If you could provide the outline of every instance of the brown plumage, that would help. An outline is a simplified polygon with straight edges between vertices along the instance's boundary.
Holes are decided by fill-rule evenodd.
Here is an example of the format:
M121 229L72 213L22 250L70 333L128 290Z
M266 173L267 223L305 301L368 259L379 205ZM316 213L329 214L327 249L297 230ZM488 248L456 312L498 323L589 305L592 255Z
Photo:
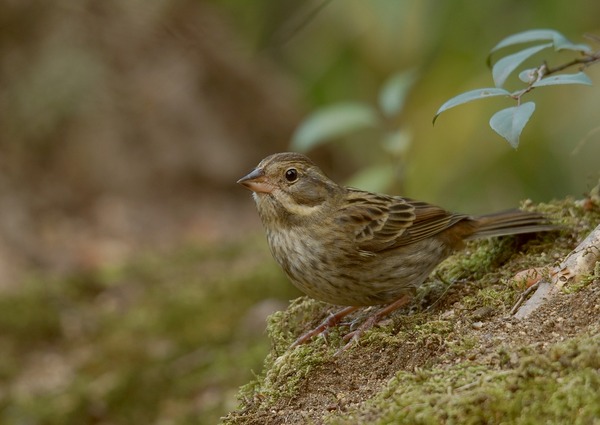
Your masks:
M453 213L427 203L397 196L373 193L338 185L330 179L306 156L296 153L279 153L267 157L250 173L237 182L253 191L259 214L265 228L269 245L273 255L294 285L311 297L334 304L354 307L396 303L400 300L407 301L437 265L454 251L463 247L465 241L477 238L552 230L557 229L543 216L536 213L514 210L477 217Z

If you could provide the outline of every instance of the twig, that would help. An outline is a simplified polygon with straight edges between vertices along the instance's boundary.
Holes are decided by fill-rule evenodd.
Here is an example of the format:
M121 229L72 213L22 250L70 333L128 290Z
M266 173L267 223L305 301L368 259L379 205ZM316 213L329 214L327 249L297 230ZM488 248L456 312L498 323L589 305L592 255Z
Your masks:
M595 53L581 58L577 58L573 60L562 65L559 65L553 68L547 67L547 72L546 70L545 76L558 72L575 65L581 64L587 67L600 60L600 52L595 52Z
M521 305L533 291L537 289L539 285L539 281L534 284L530 286L527 290L522 293L510 312L510 315L514 315L516 313L518 309Z
M521 97L535 88L533 84L550 75L561 71L575 65L582 65L582 69L588 67L595 63L600 61L600 50L593 53L587 54L583 57L577 58L553 68L549 67L546 62L545 62L535 69L536 74L536 78L529 82L526 87L512 94L511 97L517 101L519 106L521 102Z

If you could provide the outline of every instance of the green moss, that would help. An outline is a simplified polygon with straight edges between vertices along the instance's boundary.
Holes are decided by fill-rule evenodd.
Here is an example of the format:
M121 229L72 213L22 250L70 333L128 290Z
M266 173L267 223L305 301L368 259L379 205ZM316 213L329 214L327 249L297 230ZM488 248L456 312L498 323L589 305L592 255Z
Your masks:
M442 337L448 334L452 331L453 327L452 321L444 320L431 320L419 325L415 325L412 329L413 339L414 337L417 341L421 341L427 338L432 334L441 336Z
M442 369L419 370L418 373L400 372L370 401L346 413L327 416L324 422L328 424L364 423L385 424L391 423L414 424L458 423L463 424L498 423L530 424L535 423L567 423L580 424L593 423L600 415L600 376L597 371L600 366L600 335L577 338L553 347L547 354L532 355L523 359L518 367L512 370L498 370L468 362Z
M315 326L328 315L330 311L335 311L337 307L302 296L292 301L287 309L273 313L268 319L267 332L273 344L275 354L286 350L294 342L297 337Z
M579 291L598 279L598 278L594 273L589 275L580 277L576 282L564 286L562 290L566 294L579 292Z
M240 392L242 400L254 399L258 398L261 404L271 404L283 397L290 397L296 390L298 385L310 372L313 368L322 364L334 354L333 348L338 346L341 339L338 329L334 329L327 337L328 344L324 345L322 336L306 344L290 349L291 345L300 334L309 329L304 329L307 317L326 317L330 305L313 300L307 297L299 297L292 302L287 310L275 312L268 319L267 331L272 343L271 353L265 358L264 368L267 372L263 375L257 376L249 383L241 388Z
M448 341L447 345L454 356L459 356L463 355L475 347L476 347L479 341L476 337L470 335L454 340Z

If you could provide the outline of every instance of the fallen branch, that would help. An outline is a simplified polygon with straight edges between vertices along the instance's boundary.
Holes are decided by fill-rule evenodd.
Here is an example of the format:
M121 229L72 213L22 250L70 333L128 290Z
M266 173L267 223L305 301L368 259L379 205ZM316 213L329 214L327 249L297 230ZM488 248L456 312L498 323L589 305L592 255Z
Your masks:
M549 278L543 278L537 284L537 289L533 295L515 312L514 317L518 319L523 319L527 317L541 305L561 291L562 288L568 283L575 283L583 277L593 273L597 262L600 261L600 225L598 225L560 264L551 271Z

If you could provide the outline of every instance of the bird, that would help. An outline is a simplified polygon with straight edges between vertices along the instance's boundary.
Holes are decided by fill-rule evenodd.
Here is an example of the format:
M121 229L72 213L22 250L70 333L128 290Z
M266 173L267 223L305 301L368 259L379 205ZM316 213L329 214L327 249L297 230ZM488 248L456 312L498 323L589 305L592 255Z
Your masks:
M292 346L308 342L314 337L339 324L343 318L362 307L382 306L355 330L345 335L346 347L359 340L361 335L390 313L410 302L419 286L423 284L436 266L454 252L464 247L466 241L489 237L556 230L555 226L542 214L515 209L479 216L451 212L429 203L405 197L370 192L337 184L324 174L317 165L304 154L292 152L274 153L265 158L249 173L236 182L252 192L272 255L293 285L311 298L345 308L329 316L318 326L297 339Z

